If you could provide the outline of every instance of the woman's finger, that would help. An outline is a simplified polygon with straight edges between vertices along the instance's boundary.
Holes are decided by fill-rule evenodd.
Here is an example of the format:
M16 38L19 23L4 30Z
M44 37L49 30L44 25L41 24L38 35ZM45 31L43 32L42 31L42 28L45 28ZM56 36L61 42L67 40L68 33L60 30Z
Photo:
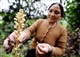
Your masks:
M38 46L38 48L41 52L46 53L46 51L45 47L41 46Z
M38 47L40 51L46 53L50 51L51 51L51 46L49 44L41 43L42 44L38 44Z
M15 34L14 32L10 34L8 38L10 42L15 43L15 36L14 38Z
M36 51L37 49L38 54L44 54L44 52L40 51L39 47L37 45Z
M21 43L22 42L26 40L27 39L26 36L27 36L25 32L22 32L18 39Z
M4 47L4 48L6 52L6 54L8 54L12 52L12 48L14 47L11 46L7 46L9 47Z
M25 36L22 34L23 35L19 35L21 36L17 39L21 42L25 41Z
M3 44L5 52L8 54L9 53L12 51L13 46L12 46L8 44L8 39L9 38L5 39Z

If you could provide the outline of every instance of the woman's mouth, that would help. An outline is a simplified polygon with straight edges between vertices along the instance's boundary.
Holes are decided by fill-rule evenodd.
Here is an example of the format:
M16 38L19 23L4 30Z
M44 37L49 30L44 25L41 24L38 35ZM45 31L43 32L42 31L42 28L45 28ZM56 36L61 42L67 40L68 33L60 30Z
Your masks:
M50 18L50 20L54 20L54 18Z

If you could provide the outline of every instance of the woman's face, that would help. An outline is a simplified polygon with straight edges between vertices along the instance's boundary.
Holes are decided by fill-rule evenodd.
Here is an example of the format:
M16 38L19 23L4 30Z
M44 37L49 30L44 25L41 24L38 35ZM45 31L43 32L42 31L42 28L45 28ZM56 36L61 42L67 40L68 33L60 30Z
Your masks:
M55 22L59 19L61 18L61 10L58 4L53 4L55 5L52 5L48 11L48 13L47 17L50 23L51 22Z

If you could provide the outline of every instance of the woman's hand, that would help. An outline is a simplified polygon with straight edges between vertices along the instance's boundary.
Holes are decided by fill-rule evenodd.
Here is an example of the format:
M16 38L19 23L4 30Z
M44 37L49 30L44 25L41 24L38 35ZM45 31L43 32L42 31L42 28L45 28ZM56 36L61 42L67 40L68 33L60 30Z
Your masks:
M3 44L5 52L8 54L12 51L13 47L11 44L11 43L15 44L14 34L16 34L14 32L10 34L9 37L4 40Z
M44 43L38 43L37 47L36 48L36 52L39 54L45 54L51 51L52 51L52 47L48 44Z
M25 42L23 41L27 40L28 37L26 33L24 32L22 32L18 39L20 42Z
M21 42L25 41L27 38L27 34L24 32L22 32L19 37L18 40ZM15 43L15 32L11 33L13 34L9 34L11 35L8 37L11 42Z
M15 37L15 32L14 32L10 34L8 38L5 39L3 43L4 49L7 54L11 52L13 48L12 43L15 44L16 43L15 39L14 35ZM28 38L26 38L27 36L25 32L22 32L18 39L19 39L20 42L22 42Z
M13 47L14 46L10 45L10 42L8 38L6 39L5 39L3 44L5 52L7 53L5 54L8 54L12 51Z

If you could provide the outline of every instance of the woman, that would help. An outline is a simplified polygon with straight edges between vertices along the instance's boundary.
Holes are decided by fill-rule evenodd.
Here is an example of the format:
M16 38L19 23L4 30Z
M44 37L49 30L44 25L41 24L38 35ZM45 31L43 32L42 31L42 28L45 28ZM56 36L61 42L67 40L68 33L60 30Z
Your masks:
M34 32L35 34L35 36L32 40L31 44L30 45L30 49L27 53L26 57L30 57L34 55L34 57L45 57L58 56L62 55L65 51L66 44L67 40L67 33L66 28L65 28L58 23L56 22L60 19L62 18L60 17L63 17L64 10L63 9L62 5L61 5L58 3L54 3L48 8L48 12L47 19L40 19L38 20L28 28L24 30L23 31L19 38L19 41L22 42L30 38L30 37ZM14 37L12 37L16 34L13 32L12 35L11 33L7 39L5 39L4 43L5 51L6 49L8 53L11 52L11 51L13 47L7 43L12 42L16 43L15 42ZM31 52L35 51L34 52L34 53Z

